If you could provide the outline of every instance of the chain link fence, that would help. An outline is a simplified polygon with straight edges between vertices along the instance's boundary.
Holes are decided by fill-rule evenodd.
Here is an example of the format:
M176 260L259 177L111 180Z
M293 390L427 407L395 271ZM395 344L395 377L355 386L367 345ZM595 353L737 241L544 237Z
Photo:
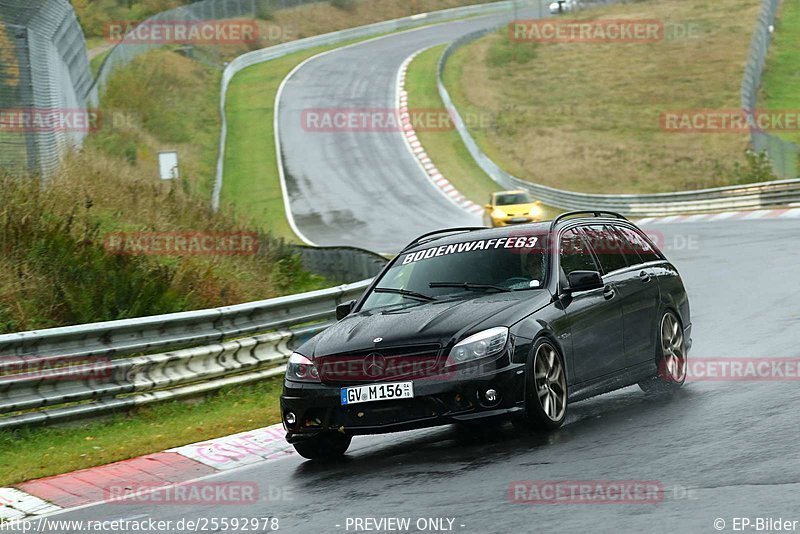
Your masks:
M0 171L15 174L29 173L46 177L57 169L62 155L69 146L80 146L87 132L85 111L88 93L92 83L83 31L68 0L0 0Z
M776 16L782 0L762 0L762 6L752 40L741 88L741 108L747 112L752 125L754 120L752 113L757 111L759 91L773 32ZM775 174L782 178L798 178L798 155L800 155L800 146L794 143L758 129L751 127L751 148L758 153L766 152L772 164Z
M99 107L99 96L114 71L139 56L165 44L122 39L105 58L95 79L91 75L84 34L68 0L0 0L0 172L17 175L38 175L46 178L58 169L61 157L71 147L80 147L86 135L100 119L98 114L86 110ZM244 18L268 18L273 11L313 3L319 0L203 0L155 15L140 24L165 22L169 23ZM132 24L138 21L119 21Z

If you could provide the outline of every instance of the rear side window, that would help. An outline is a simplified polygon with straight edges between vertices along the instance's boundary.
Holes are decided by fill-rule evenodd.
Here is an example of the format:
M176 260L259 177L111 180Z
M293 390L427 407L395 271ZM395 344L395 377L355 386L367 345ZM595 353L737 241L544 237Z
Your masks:
M619 232L624 236L628 245L629 246L638 253L644 263L663 260L660 255L640 232L626 227L618 227Z
M637 265L645 262L639 253L641 247L635 244L635 238L632 242L631 238L624 231L626 229L615 225L609 228L613 228L619 236L621 245L621 252L629 266Z
M581 228L588 240L589 244L595 253L602 268L604 274L628 267L628 263L624 254L624 245L620 236L608 227L603 225L592 225Z
M571 229L564 232L561 237L560 244L560 263L562 271L565 276L575 271L599 271L598 267L585 241L576 229Z

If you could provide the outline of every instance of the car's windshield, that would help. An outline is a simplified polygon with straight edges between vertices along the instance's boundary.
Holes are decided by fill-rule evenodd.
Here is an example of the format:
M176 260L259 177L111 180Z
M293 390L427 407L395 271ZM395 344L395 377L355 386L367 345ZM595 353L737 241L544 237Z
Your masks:
M425 297L442 298L459 295L478 295L501 291L535 290L544 287L548 264L544 234L518 232L511 236L471 240L445 245L434 246L400 254L362 306L362 310L398 304L412 304L424 302Z
M496 195L496 200L495 204L499 206L525 204L531 203L532 201L530 197L527 193L521 192L519 193L500 194Z

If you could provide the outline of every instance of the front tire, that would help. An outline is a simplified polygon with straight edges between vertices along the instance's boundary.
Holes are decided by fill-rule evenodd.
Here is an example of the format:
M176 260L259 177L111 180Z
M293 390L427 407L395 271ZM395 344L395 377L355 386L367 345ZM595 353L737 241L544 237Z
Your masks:
M682 325L676 315L670 311L666 311L662 316L658 336L659 342L657 346L657 374L649 379L639 383L640 388L647 393L661 393L674 391L682 387L685 382L687 373L687 358Z
M568 403L568 391L564 361L557 348L549 341L545 339L538 339L534 345L532 362L528 374L526 388L526 426L539 430L554 430L562 426L566 418Z
M352 437L347 435L331 432L327 432L298 442L293 444L296 451L303 457L310 460L331 460L343 456L349 447Z

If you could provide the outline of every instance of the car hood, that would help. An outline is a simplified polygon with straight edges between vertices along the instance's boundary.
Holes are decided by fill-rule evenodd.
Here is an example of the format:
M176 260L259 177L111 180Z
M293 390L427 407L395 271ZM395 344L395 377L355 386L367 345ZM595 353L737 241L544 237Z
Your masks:
M441 301L401 307L396 306L357 313L349 316L319 334L298 348L298 352L310 357L318 357L370 349L435 343L443 346L484 329L500 326L510 326L551 302L551 294L546 290L541 290L485 295L473 298ZM378 338L383 338L378 342L374 342Z
M536 203L531 203L527 204L507 205L499 206L495 207L504 213L509 216L516 216L527 215L531 213L534 208L538 207Z

